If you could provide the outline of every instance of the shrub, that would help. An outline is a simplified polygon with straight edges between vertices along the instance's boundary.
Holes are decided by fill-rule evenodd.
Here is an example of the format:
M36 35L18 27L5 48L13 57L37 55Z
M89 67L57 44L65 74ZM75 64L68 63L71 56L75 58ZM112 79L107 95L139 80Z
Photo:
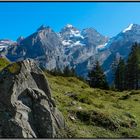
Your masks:
M128 94L126 95L125 95L119 98L121 100L125 100L130 98L130 95Z
M119 126L116 122L114 122L112 118L109 116L103 113L96 111L87 111L83 110L81 111L77 111L76 116L77 114L77 118L79 119L83 122L87 124L95 125L106 128L107 129L109 129L113 131L117 129Z
M132 90L130 94L131 95L133 95L140 94L140 91Z

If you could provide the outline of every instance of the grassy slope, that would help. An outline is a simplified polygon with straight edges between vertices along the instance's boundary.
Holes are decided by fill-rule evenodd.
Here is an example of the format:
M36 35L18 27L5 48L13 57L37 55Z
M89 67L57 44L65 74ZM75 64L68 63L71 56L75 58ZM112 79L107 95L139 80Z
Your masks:
M73 77L69 77L53 76L46 73L53 95L59 108L63 114L67 123L67 124L70 129L70 134L75 137L84 138L97 138L101 137L105 138L110 138L131 137L140 137L140 91L130 91L120 92L108 91L97 89L93 89L83 82ZM0 58L0 70L9 64L7 60ZM74 116L74 120L72 119Z
M75 78L70 77L52 76L46 73L54 97L59 108L63 114L68 125L74 137L84 138L85 137L89 138L93 137L100 138L98 137L107 138L111 138L132 137L140 137L140 91L128 91L122 92L108 91L97 89L93 89L83 82ZM71 93L73 95L67 95ZM93 112L95 112L93 116ZM73 119L74 116L74 121Z

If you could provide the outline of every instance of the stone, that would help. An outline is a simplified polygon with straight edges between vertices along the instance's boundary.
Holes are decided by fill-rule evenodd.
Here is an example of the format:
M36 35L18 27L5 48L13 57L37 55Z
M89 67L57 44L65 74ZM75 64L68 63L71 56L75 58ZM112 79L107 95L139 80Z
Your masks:
M80 106L77 107L78 110L82 110L82 107Z
M65 129L65 122L63 116L59 110L57 108L54 100L52 97L50 89L48 85L48 82L46 77L43 72L37 65L33 60L29 59L22 61L11 64L4 69L3 70L0 74L0 111L1 109L0 116L1 114L0 121L0 137L15 138L53 138L57 137L57 133L59 133L60 135L61 129Z
M75 121L76 120L74 116L69 116L69 118L73 121Z
M72 101L71 104L72 105L76 105L77 104L76 101Z

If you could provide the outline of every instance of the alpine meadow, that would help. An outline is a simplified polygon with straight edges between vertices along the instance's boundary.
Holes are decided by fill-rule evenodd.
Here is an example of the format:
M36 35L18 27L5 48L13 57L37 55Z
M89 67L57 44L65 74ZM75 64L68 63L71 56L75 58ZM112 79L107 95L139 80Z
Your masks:
M37 2L0 2L0 13L1 17L0 28L0 138L90 138L140 138L140 13L140 2L126 2Z

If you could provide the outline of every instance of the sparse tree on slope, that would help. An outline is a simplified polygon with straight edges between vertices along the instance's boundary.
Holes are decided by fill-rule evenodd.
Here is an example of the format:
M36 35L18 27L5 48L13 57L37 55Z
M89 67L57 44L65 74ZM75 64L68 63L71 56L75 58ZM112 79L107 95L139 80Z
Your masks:
M105 75L98 61L96 61L95 65L91 71L90 71L88 75L89 79L89 83L91 87L95 88L108 89L108 83L107 83Z
M76 76L76 73L74 68L71 68L70 70L69 66L66 66L63 71L63 76L69 77L70 76Z

